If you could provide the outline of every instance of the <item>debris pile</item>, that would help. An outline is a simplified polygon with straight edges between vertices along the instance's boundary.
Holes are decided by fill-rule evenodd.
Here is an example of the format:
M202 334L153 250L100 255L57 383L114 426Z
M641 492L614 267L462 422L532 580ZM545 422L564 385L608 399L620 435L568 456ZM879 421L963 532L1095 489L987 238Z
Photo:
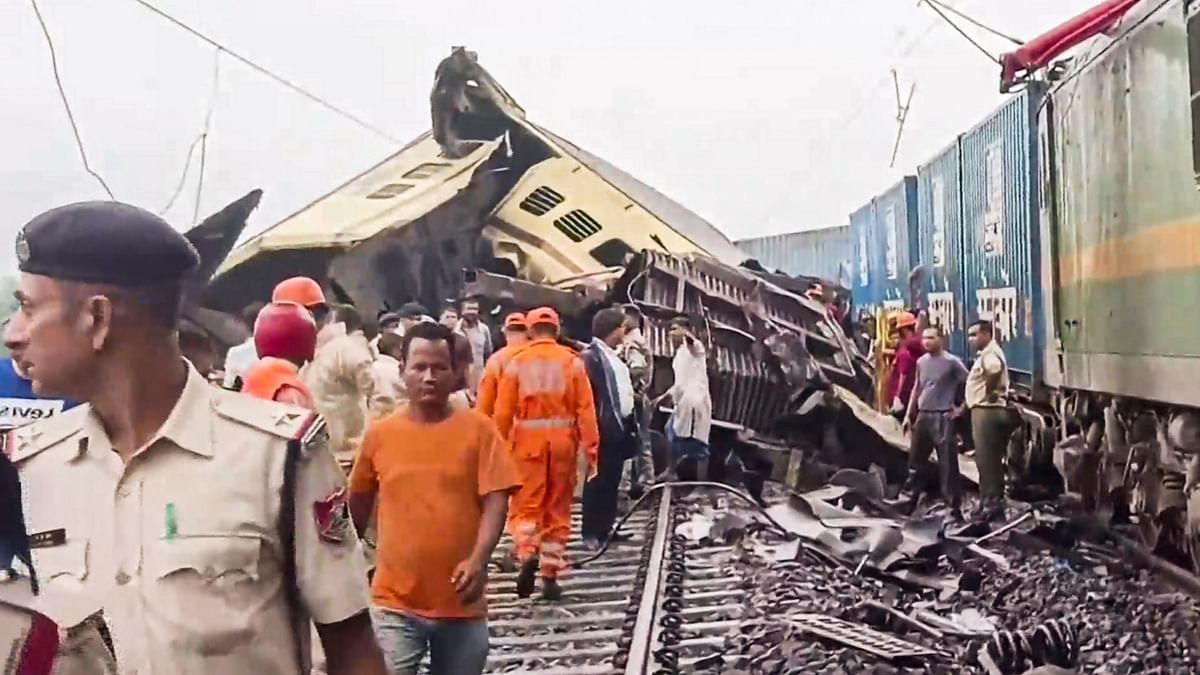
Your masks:
M860 482L859 489L836 485L794 496L765 512L800 537L788 542L751 525L753 543L742 541L741 575L748 581L741 624L727 634L721 652L708 657L697 671L735 674L812 673L1105 673L1200 673L1200 636L1195 629L1200 611L1194 599L1165 587L1161 579L1133 566L1117 549L1072 536L1071 547L1065 549L1063 533L1074 527L1069 520L1049 512L1028 511L989 532L977 526L947 526L937 514L906 518L886 515L895 505L871 491L869 476L840 476L834 483Z

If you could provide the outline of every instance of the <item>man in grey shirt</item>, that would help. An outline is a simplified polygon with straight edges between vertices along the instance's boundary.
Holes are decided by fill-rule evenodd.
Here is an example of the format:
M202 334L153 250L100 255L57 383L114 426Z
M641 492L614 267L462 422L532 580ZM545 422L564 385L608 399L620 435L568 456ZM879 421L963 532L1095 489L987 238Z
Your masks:
M962 408L958 403L960 389L966 381L969 372L960 359L944 350L940 328L934 326L925 329L922 334L922 343L927 353L917 361L916 381L905 416L904 429L910 432L909 478L905 487L913 489L923 482L920 477L932 451L935 447L938 455L940 488L943 498L955 514L960 514L959 470L957 452L953 442L953 420L961 414Z

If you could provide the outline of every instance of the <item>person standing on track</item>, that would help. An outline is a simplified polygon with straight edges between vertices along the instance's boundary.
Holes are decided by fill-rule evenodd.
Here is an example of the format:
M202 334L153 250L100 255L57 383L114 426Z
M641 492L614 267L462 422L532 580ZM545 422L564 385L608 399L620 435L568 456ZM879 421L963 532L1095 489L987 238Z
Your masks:
M504 442L491 421L474 410L456 410L448 400L459 374L450 331L438 324L419 324L405 333L401 353L409 401L395 413L370 425L350 477L350 510L356 526L363 532L378 500L378 563L372 584L377 635L395 675L415 675L426 652L430 654L432 675L477 675L483 671L488 653L486 590L488 561L500 537L510 492L518 486L517 473Z
M966 381L965 399L971 415L972 436L976 450L981 506L976 518L982 520L1003 520L1005 516L1005 460L1009 438L1013 430L1010 411L1008 407L1009 373L1005 354L995 340L992 322L980 320L968 326L968 340L977 355Z
M532 341L509 361L500 383L494 417L501 434L511 442L522 485L514 498L512 528L520 567L516 590L519 597L531 596L540 567L543 598L558 600L562 594L557 578L566 564L565 555L571 527L571 509L577 477L578 453L582 450L586 458L588 479L596 476L599 437L592 392L583 363L574 351L555 342L561 325L555 310L545 307L532 310L526 316Z
M624 308L626 318L625 337L618 350L621 359L629 369L634 390L636 431L638 448L630 464L629 497L634 500L640 498L648 487L654 483L656 475L650 439L650 426L653 412L647 394L652 378L652 358L643 333L645 318L636 305L630 304Z
M16 296L20 304L5 333L5 343L32 380L35 394L68 396L86 403L51 419L15 430L11 457L24 483L30 536L43 540L33 554L35 570L46 586L100 599L121 673L245 673L287 675L308 672L310 621L316 623L331 675L384 675L386 668L371 628L360 547L346 513L345 477L334 462L316 416L296 413L294 408L209 386L181 356L175 334L185 285L200 259L188 241L161 218L142 209L114 202L86 202L53 209L31 220L19 233L15 247L21 275Z
M525 315L521 313L510 313L505 319L502 331L505 338L505 346L489 357L480 382L477 405L479 411L489 417L493 415L499 383L504 369L513 356L528 343L528 328Z
M961 518L959 485L960 479L957 449L954 445L954 420L961 415L962 409L956 402L959 389L965 382L968 372L960 359L944 350L940 328L932 326L923 330L922 340L925 353L916 363L915 383L904 418L904 429L911 432L907 488L915 490L925 473L924 467L932 450L936 449L939 465L939 483L942 496L955 518Z
M704 480L707 476L707 465L713 406L707 370L706 353L703 345L695 336L691 320L684 316L671 319L669 337L676 350L672 365L674 380L672 387L655 401L655 407L667 398L673 401L674 411L668 421L666 432L671 446L673 471L677 471L681 463L686 462L695 465L696 480Z
M592 321L592 341L582 354L592 391L600 438L597 477L584 483L581 532L587 549L598 550L603 545L615 521L618 509L618 494L625 461L633 455L636 448L636 426L634 418L634 391L629 369L616 353L625 336L625 313L620 308L608 308L597 312Z

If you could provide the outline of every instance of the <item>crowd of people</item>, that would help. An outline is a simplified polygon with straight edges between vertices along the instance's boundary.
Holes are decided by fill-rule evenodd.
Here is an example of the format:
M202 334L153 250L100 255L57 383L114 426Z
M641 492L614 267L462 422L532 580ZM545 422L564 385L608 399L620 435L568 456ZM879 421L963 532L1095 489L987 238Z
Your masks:
M14 416L0 463L0 486L16 505L0 519L0 571L24 561L30 584L0 581L0 628L7 608L20 607L68 628L47 648L63 663L122 673L226 672L363 674L416 673L421 659L430 659L433 673L481 673L488 653L486 589L489 563L504 531L511 534L519 597L562 598L573 500L582 497L584 545L595 551L611 537L627 466L630 494L634 499L672 470L656 471L647 427L654 409L671 401L668 431L676 457L705 457L712 412L704 348L685 316L671 322L674 381L667 393L651 401L652 360L644 338L645 319L635 306L603 308L594 316L587 344L564 335L558 312L546 306L507 315L495 335L470 297L437 315L412 302L378 315L372 327L352 305L330 303L317 280L299 276L279 282L269 299L242 313L251 337L226 351L222 370L215 346L200 327L180 322L184 288L199 259L190 244L159 217L123 203L93 202L53 209L25 225L17 242L20 307L6 325L12 398L26 401L0 413Z

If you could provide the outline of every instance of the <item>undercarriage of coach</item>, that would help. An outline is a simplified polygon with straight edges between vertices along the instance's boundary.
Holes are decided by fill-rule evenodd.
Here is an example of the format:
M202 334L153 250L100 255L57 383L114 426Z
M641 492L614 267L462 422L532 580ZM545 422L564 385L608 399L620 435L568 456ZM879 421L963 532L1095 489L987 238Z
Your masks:
M1070 434L1058 447L1055 460L1065 479L1067 490L1080 496L1084 508L1109 518L1113 526L1134 526L1145 544L1159 556L1193 570L1200 570L1200 493L1195 489L1200 480L1200 412L1125 398L1075 391L1064 394L1062 409Z

